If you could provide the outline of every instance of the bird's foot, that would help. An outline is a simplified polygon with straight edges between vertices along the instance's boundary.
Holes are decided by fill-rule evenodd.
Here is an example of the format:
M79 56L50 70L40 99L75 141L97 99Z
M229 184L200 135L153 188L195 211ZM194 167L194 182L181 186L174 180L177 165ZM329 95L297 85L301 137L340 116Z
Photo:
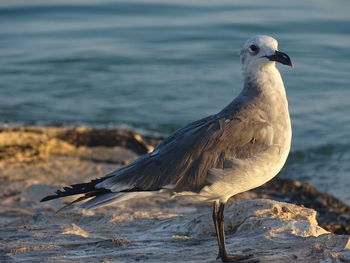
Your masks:
M227 254L223 255L219 254L216 260L221 259L222 262L241 263L258 263L259 261L259 260L251 258L254 256L252 255L239 255Z

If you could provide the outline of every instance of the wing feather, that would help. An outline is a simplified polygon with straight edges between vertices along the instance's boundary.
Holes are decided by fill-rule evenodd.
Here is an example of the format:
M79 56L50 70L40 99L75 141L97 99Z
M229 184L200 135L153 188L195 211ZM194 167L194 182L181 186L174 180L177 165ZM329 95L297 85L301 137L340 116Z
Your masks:
M46 197L41 201L45 201L70 195L85 194L84 198L78 198L76 202L91 198L93 198L86 202L86 207L98 207L114 201L122 200L134 192L147 195L147 191L154 191L171 187L174 192L185 191L199 192L206 186L212 183L207 173L216 169L223 169L228 159L246 159L266 150L271 144L274 138L274 130L267 120L265 113L260 111L258 106L254 106L254 102L242 97L238 97L219 113L194 122L176 131L157 146L153 152L144 155L128 165L116 170L102 178L93 180L89 183L79 184L57 191L55 195Z
M153 191L161 189L165 186L173 185L173 191L192 191L199 192L202 188L210 183L207 177L209 169L216 168L223 169L225 160L232 158L244 159L255 155L267 149L272 142L273 138L273 128L265 119L261 113L257 112L256 117L252 118L253 114L248 114L244 111L238 111L233 115L219 114L211 116L195 122L178 130L165 140L151 153L147 154L127 167L121 170L117 170L107 176L110 177L96 185L97 188L102 188L114 190L116 185L132 186L127 191ZM249 111L253 111L250 107Z

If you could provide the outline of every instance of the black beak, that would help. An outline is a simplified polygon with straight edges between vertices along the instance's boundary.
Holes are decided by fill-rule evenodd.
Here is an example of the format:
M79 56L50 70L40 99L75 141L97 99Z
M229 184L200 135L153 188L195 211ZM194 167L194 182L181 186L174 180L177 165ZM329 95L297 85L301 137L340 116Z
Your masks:
M270 61L274 61L279 62L284 65L287 65L292 67L292 63L290 57L286 54L282 52L277 51L276 50L274 54L269 56L264 56L267 57Z

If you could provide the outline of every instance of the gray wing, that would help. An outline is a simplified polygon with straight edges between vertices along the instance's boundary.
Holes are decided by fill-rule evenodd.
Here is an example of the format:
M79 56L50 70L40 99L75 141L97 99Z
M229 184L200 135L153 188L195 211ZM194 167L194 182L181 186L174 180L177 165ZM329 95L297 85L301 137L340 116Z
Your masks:
M217 114L192 123L178 130L166 139L151 153L146 154L130 164L100 178L87 183L81 183L65 187L61 190L57 190L55 194L47 196L40 201L46 201L67 196L82 194L84 195L66 206L88 199L82 206L86 208L95 208L129 196L135 192L146 195L152 191L169 188L176 192L185 191L199 192L204 187L212 183L210 171L222 171L225 167L225 162L233 158L238 159L245 159L256 155L266 150L273 144L275 128L268 122L265 112L261 111L258 103L239 97L222 111Z
M257 154L265 150L272 144L273 136L273 127L262 117L262 113L251 107L247 109L238 110L229 114L227 110L192 123L178 130L166 139L151 153L147 154L130 164L107 175L105 180L96 185L96 188L100 188L107 189L113 192L128 191L149 191L158 190L171 185L174 191L191 191L198 192L205 186L210 184L207 177L208 170L212 168L224 168L224 163L227 158L248 158Z

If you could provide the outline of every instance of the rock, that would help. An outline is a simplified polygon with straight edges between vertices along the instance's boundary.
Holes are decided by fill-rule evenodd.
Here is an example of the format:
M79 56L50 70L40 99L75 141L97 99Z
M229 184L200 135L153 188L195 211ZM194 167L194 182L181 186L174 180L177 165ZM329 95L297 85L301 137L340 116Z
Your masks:
M263 186L253 190L253 192L260 198L267 198L280 201L284 201L311 208L317 211L317 219L321 226L332 233L343 234L350 234L350 207L340 200L329 194L319 191L314 187L312 185L295 180L289 179L282 179L277 177Z
M154 149L151 143L159 143L158 139L147 139L132 131L115 129L96 129L84 127L67 128L63 127L47 127L26 126L22 127L11 127L0 129L0 160L10 162L39 160L55 156L70 156L90 159L95 161L121 163L127 162L131 159L135 159L137 155L144 154Z
M211 215L211 206L184 206L178 202L175 207L158 203L143 199L145 205L132 201L124 206L113 206L94 211L76 210L56 214L50 210L38 209L36 213L25 214L20 211L11 214L11 217L20 216L20 220L7 222L6 227L1 227L0 234L7 241L0 245L3 252L0 258L3 262L33 261L56 262L101 262L106 261L123 263L137 261L153 263L158 262L207 262L216 263L217 245ZM350 247L349 236L332 234L317 225L315 210L286 203L263 199L237 202L227 205L225 213L225 224L228 250L232 253L251 256L248 262L272 263L299 262L307 263L320 262L350 262Z
M350 236L332 234L319 226L316 219L316 211L314 210L287 203L264 199L258 199L254 200L242 201L228 205L225 212L225 223L227 242L227 246L230 252L234 254L245 255L251 255L250 262L258 262L262 263L267 262L282 263L289 262L350 262ZM207 212L200 215L195 215L183 219L183 222L168 222L167 230L179 233L177 235L183 240L212 238L215 234L211 219L211 213Z
M263 199L243 201L229 205L226 210L225 217L225 226L228 231L228 249L233 253L254 255L250 260L256 259L260 262L322 262L350 262L350 244L349 240L350 236L343 236L332 234L318 226L316 219L316 211L306 208L287 203ZM195 237L206 235L213 231L208 219L210 215L209 213L201 218L206 218L195 225L191 222L187 223L187 230Z

